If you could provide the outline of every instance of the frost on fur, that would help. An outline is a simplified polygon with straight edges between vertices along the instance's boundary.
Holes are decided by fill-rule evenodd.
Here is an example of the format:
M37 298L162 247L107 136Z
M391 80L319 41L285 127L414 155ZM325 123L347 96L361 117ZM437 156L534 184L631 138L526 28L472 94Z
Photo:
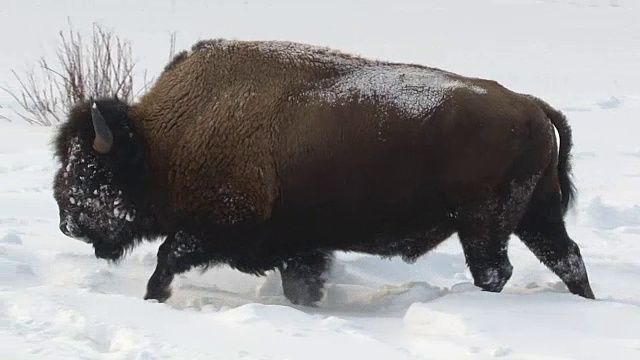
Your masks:
M406 65L401 67L384 65L373 65L355 70L341 77L331 87L315 92L320 99L337 104L345 103L355 99L361 101L379 101L406 116L421 116L429 114L446 100L454 89L462 88L467 86L462 81L452 78L442 71ZM478 86L468 86L470 90L480 94L487 92Z
M81 141L78 137L73 137L70 142L67 161L59 175L63 190L59 193L66 197L66 205L61 211L61 215L65 220L61 227L61 231L87 242L90 236L94 245L101 246L105 244L115 245L131 237L129 228L136 218L137 211L133 205L128 201L123 191L114 184L113 174L101 164L95 155L83 152ZM100 244L96 244L95 238L101 239Z

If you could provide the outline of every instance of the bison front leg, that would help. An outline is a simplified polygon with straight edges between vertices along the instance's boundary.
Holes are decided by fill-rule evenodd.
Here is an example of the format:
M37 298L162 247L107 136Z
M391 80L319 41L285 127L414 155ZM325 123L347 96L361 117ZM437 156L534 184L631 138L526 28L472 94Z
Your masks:
M164 303L171 295L170 287L175 275L188 271L194 267L206 264L210 259L206 252L200 239L191 235L179 231L178 233L168 236L160 247L158 251L156 268L148 282L147 289L144 300L153 299Z
M298 304L308 306L315 306L317 302L321 300L327 272L332 262L332 254L320 251L306 253L308 254L297 255L286 260L278 267L281 274L283 291L286 298L294 304Z

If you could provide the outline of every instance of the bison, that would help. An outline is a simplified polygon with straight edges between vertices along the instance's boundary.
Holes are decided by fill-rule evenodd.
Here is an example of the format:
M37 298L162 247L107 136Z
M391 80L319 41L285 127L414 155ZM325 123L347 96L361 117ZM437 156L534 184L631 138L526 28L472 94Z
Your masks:
M114 97L90 99L76 104L54 137L55 155L61 166L54 178L54 196L59 208L60 230L66 235L92 244L96 257L115 262L142 241L164 238L157 255L157 265L148 282L144 299L168 300L173 277L193 268L224 264L243 272L258 275L278 269L285 297L294 304L316 306L322 295L327 273L335 251L368 253L386 257L400 256L410 263L457 233L475 285L485 291L500 292L513 273L507 250L511 233L517 235L545 266L555 273L573 294L594 299L580 250L565 230L564 217L575 195L570 162L572 134L565 116L537 97L508 90L495 81L467 77L427 66L370 59L323 47L284 41L236 41L218 39L200 41L171 60L150 90L133 104Z

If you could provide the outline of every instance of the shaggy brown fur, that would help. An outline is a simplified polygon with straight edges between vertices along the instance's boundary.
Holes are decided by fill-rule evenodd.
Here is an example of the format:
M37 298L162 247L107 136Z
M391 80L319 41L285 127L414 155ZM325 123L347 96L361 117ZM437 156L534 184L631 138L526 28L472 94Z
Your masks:
M61 230L71 236L85 239L93 244L99 257L116 259L143 237L168 236L159 252L158 267L149 282L147 298L166 300L173 275L194 267L222 262L246 272L261 274L276 267L282 271L285 294L291 301L309 304L319 301L324 271L328 268L333 250L359 251L413 261L457 232L477 286L490 291L500 291L512 273L506 253L508 236L515 232L577 295L593 297L577 246L566 234L562 218L575 191L570 179L571 132L565 118L540 99L512 92L493 81L470 78L423 66L370 60L322 48L292 42L201 41L172 60L151 90L134 105L103 99L96 103L115 136L113 151L103 156L90 149L94 137L88 103L77 105L55 142L62 167L56 178L56 197L61 209ZM102 223L80 220L82 212L113 212L108 199L119 196L116 202L137 215L128 225L118 217ZM102 202L104 206L71 204L68 199L88 184L118 190L80 204ZM100 169L95 177L74 166L80 158ZM554 125L560 134L559 151L554 134ZM110 236L96 234L108 229Z

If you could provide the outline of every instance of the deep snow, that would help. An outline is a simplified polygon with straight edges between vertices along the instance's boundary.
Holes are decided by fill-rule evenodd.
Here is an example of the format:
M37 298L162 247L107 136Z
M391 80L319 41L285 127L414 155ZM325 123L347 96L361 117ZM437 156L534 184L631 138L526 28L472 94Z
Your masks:
M179 50L199 39L219 36L302 41L382 59L415 62L469 75L492 78L513 89L538 95L566 113L574 130L574 173L579 192L577 208L567 218L569 233L580 246L597 300L591 301L574 296L514 236L508 249L515 273L501 294L483 293L473 286L456 236L414 264L357 254L340 254L329 280L327 295L318 309L292 306L283 298L278 272L259 279L221 266L202 274L195 270L174 281L174 295L166 305L142 301L145 285L154 268L157 243L145 244L116 266L94 258L92 247L65 237L58 230L58 213L50 188L55 169L49 144L53 129L0 122L0 359L356 359L640 359L640 144L637 140L640 129L640 3L634 0L400 1L305 2L211 1L110 1L80 2L65 0L50 3L9 0L0 14L0 33L4 34L0 69L20 68L39 54L69 17L81 27L100 19L134 41L134 51L140 55L140 65L157 74L166 61L168 32L177 30ZM26 22L37 24L28 34L14 30ZM0 83L12 83L11 73L2 71ZM11 101L2 93L0 105L11 106Z

